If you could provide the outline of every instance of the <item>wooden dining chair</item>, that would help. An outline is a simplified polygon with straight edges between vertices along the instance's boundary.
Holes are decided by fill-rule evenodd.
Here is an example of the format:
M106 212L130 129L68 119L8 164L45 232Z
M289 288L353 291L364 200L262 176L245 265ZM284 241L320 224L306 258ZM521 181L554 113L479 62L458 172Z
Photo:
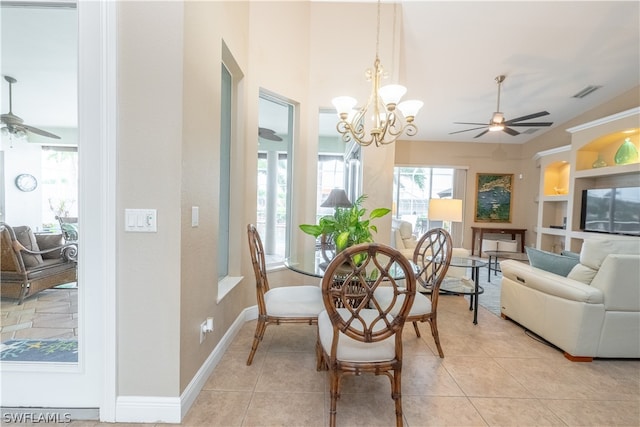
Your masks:
M437 326L437 308L440 286L450 265L452 253L452 240L448 232L441 228L434 228L425 233L418 242L413 255L413 262L416 267L417 294L406 321L412 322L417 336L421 336L418 326L418 322L429 322L434 340L440 357L444 357L439 338ZM393 293L391 289L384 287L377 289L378 299L389 303L393 297Z
M326 269L322 284L322 293L325 310L318 316L318 340L316 345L318 369L329 369L330 387L330 426L336 426L336 410L342 376L366 373L378 375L384 374L391 380L392 396L395 402L396 425L403 426L401 394L402 343L402 330L415 296L416 283L412 268L408 260L396 249L378 243L362 243L348 248L338 253ZM393 291L392 302L384 303L376 299L376 288L386 286ZM393 310L397 304L399 309Z
M265 254L260 236L254 224L248 224L247 229L251 260L255 276L258 312L257 325L251 350L246 365L251 365L256 351L263 338L266 328L269 324L294 323L305 323L312 325L317 323L318 314L324 309L321 292L318 286L305 285L295 286L284 286L271 288L267 276Z

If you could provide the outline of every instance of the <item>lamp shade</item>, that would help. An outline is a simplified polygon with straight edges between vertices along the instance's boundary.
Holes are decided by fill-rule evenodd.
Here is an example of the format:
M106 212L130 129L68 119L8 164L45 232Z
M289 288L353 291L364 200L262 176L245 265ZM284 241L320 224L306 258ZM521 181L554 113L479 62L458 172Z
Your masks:
M352 203L350 202L344 189L333 188L330 193L326 200L319 206L323 207L351 207Z
M407 90L404 86L391 84L393 85L387 85L380 88L379 89L378 93L380 97L385 105L392 104L397 104L404 95Z
M462 199L431 199L429 203L428 214L429 220L436 220L456 222L462 222Z

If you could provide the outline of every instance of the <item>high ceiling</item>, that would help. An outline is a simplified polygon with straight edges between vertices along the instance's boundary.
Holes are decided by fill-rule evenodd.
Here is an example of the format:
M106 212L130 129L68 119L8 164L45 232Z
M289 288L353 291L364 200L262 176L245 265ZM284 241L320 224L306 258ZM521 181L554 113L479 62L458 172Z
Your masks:
M489 2L485 1L406 1L402 2L403 22L403 84L409 88L409 97L421 99L426 103L416 120L420 131L414 139L424 140L523 143L631 89L640 85L640 2L512 1ZM44 128L73 127L77 125L77 50L75 9L8 7L9 2L1 1L1 73L18 79L13 92L13 112L23 118L26 124ZM514 137L501 132L490 132L477 139L472 138L480 131L449 134L475 126L457 125L455 121L487 123L496 109L497 85L494 78L502 74L507 76L502 88L500 107L507 120L540 111L548 111L550 115L534 120L555 122L552 128L517 128L522 134ZM590 85L602 87L581 100L571 97ZM2 79L2 114L8 111L7 83ZM362 80L352 82L354 87L368 84Z

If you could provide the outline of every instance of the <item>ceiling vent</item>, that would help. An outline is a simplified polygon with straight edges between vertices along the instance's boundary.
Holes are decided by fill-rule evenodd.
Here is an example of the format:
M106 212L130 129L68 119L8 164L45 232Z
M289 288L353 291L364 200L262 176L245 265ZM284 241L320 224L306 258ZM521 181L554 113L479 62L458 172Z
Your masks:
M593 92L602 87L603 86L595 85L589 85L577 93L572 96L574 98L582 99Z
M538 128L530 128L520 133L527 134L531 134L535 133L541 129Z

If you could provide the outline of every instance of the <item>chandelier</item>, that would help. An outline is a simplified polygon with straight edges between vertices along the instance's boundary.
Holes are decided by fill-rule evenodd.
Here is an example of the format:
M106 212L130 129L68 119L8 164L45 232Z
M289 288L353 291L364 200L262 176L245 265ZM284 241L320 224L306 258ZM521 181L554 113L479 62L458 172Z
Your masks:
M373 143L378 146L394 143L401 135L414 136L417 132L417 128L414 123L414 119L420 109L423 105L423 101L415 100L400 101L407 90L404 86L392 84L380 87L380 81L383 76L383 69L378 56L380 28L380 0L378 0L377 17L376 52L374 67L366 71L366 78L372 82L372 92L366 104L358 110L354 110L357 103L357 99L347 96L340 96L332 100L340 119L336 127L344 142L354 141L362 146L367 146Z

